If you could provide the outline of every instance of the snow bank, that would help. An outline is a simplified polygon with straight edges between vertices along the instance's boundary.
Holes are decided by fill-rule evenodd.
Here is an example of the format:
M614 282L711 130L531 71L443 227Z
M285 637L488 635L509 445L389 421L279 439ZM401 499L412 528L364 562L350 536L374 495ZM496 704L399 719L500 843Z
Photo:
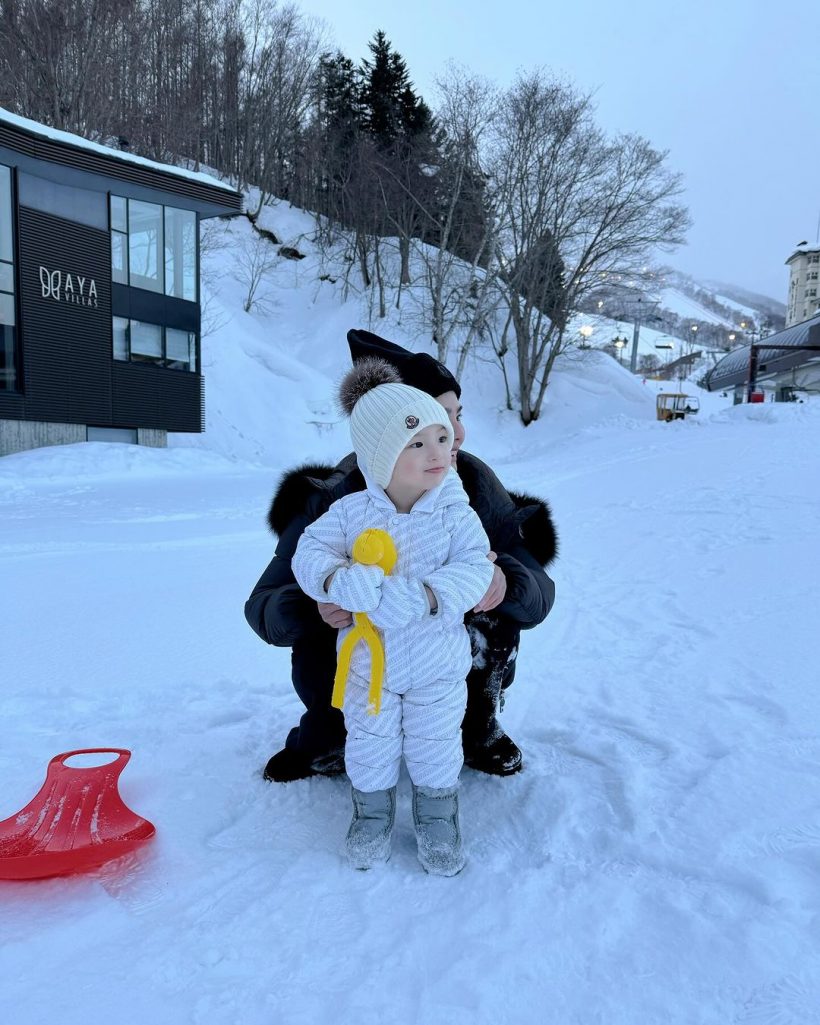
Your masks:
M61 482L71 480L99 478L177 476L182 474L230 472L235 469L232 463L217 453L179 449L155 449L143 446L95 442L47 447L14 454L0 459L0 482L17 480Z

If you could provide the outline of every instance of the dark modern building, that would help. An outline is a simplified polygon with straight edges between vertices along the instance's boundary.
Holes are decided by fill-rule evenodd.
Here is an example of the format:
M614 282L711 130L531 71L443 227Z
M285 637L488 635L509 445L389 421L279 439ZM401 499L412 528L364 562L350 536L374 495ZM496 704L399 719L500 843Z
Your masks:
M213 177L150 161L16 116L0 109L0 455L38 446L92 440L116 440L163 446L169 431L198 432L203 429L204 406L200 351L199 222L204 218L241 213L242 195Z

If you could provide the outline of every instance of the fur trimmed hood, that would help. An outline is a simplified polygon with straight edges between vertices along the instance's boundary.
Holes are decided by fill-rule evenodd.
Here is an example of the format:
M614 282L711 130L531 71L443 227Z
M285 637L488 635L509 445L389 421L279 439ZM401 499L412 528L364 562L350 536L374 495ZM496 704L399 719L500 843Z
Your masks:
M458 455L457 470L472 507L480 517L493 549L502 552L523 541L526 548L541 566L547 567L557 555L558 539L548 503L539 498L507 491L489 467L476 457L462 450ZM365 490L365 480L358 468L355 455L351 453L336 466L307 463L287 472L281 477L267 517L270 528L279 537L297 517L317 518L335 501L353 492Z
M267 522L273 533L279 537L296 517L308 514L316 503L326 501L325 509L344 494L365 489L364 477L358 469L355 457L352 453L335 467L322 464L307 463L287 472L281 477L267 516ZM317 515L324 511L321 507ZM343 488L346 481L349 486Z
M531 555L544 567L548 566L558 554L559 546L557 534L549 506L545 501L525 494L508 492L517 510L516 515L519 533Z

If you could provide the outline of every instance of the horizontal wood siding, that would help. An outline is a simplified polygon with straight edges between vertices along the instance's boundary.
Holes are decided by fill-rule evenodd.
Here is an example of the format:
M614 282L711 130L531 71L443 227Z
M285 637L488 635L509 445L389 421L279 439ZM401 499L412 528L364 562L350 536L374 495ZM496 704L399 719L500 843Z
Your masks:
M114 361L112 349L112 293L109 233L31 209L19 207L19 275L23 393L14 395L0 394L0 418L134 428L148 428L199 433L203 428L202 384L201 375L145 364ZM173 322L183 318L199 326L199 305L158 297L162 312ZM80 295L80 277L86 298L94 280L97 306L69 302L65 287L70 273L75 297ZM44 287L42 273L59 276L60 287L56 293Z
M28 131L24 128L0 122L0 145L52 163L137 184L168 193L173 193L223 207L226 213L242 211L242 196L237 192L131 161L127 159L58 141Z
M108 423L112 417L110 372L112 346L109 233L26 208L19 207L20 258L19 279L21 301L24 384L26 419L75 423ZM79 298L81 280L87 297L92 279L96 289L96 306L72 304L65 288L70 274L73 294ZM57 294L43 295L42 273L59 276L60 287Z

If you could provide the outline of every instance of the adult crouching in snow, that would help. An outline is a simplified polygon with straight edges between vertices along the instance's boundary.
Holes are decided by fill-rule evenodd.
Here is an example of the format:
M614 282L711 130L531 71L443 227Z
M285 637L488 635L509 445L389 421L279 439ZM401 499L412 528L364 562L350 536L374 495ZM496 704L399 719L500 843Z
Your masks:
M461 419L461 386L446 367L426 353L412 353L365 330L351 330L347 335L353 361L375 356L392 363L404 383L428 393L442 405L453 428L452 461L468 497L489 538L494 571L489 590L465 619L471 642L473 663L467 678L467 706L462 728L465 763L475 770L494 775L511 775L522 768L521 750L499 725L498 715L514 677L521 631L541 624L553 605L555 587L546 570L557 553L557 535L545 501L507 491L487 465L462 449L466 434ZM335 467L307 464L285 474L274 497L267 520L278 539L275 555L245 603L245 619L266 643L291 648L292 683L306 711L288 735L285 746L268 760L263 775L270 781L287 782L319 774L331 775L344 771L345 728L341 712L330 705L336 664L337 631L351 625L351 615L333 603L317 603L301 591L293 575L290 563L302 532L337 500L366 487L352 452Z

